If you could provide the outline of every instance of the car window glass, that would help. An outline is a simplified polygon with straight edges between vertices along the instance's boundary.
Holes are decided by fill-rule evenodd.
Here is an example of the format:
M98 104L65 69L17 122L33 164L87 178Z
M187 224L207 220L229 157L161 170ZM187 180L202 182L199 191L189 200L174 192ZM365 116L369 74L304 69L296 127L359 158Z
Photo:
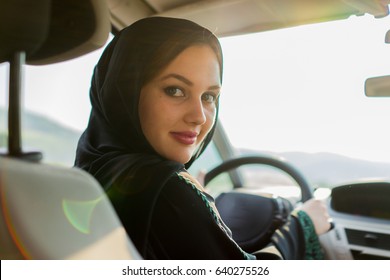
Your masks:
M232 144L242 153L267 152L285 157L306 174L314 185L329 186L340 182L365 177L389 177L390 161L390 134L387 123L390 118L390 98L369 98L364 95L364 81L370 77L390 74L390 46L383 41L390 25L390 18L375 19L368 15L330 22L289 28L241 36L234 36L221 39L224 55L224 82L221 96L220 119ZM44 66L25 66L24 77L23 147L28 150L42 150L45 162L72 166L77 140L87 124L90 110L89 87L93 68L103 49L67 62ZM7 115L4 109L7 103L8 77L8 64L3 62L0 66L0 148L6 148ZM199 161L202 165L208 163Z
M364 82L368 77L390 75L390 45L385 43L385 35L390 25L390 17L376 19L369 15L365 15L342 20L289 28L254 34L221 39L224 52L224 82L221 97L220 119L232 144L243 154L268 153L284 157L305 173L313 185L330 186L343 182L369 177L380 177L389 178L390 162L390 132L387 128L390 117L390 98L370 98L364 95Z
M23 65L22 126L22 146L24 151L41 151L43 155L43 162L69 166L73 166L77 142L88 121L90 111L89 90L93 70L104 48L104 46L96 51L68 61L40 66ZM7 114L6 110L8 87L8 75L9 67L8 63L1 63L0 68L0 79L2 88L0 88L0 148L5 149L7 145L6 137L7 125Z
M220 164L222 161L221 155L220 155L213 140L203 153L192 165L189 169L190 173L197 177L198 180L203 183L204 175L209 171ZM212 195L216 196L218 194L224 191L228 191L233 189L233 184L227 172L217 177L213 180L207 185L208 192Z

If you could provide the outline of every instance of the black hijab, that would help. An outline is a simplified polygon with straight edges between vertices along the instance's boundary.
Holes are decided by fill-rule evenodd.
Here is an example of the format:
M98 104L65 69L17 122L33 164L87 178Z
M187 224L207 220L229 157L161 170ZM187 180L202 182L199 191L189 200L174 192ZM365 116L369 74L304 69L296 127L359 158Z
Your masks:
M141 88L173 60L184 49L195 44L207 44L214 50L219 61L222 78L222 52L217 38L208 30L188 20L158 17L153 17L140 20L121 31L108 45L95 68L91 83L90 96L92 108L88 126L79 141L76 154L75 166L84 169L95 177L105 189L126 229L141 254L145 256L151 216L155 202L163 185L175 173L189 167L192 163L205 149L211 140L215 129L215 124L196 153L186 165L164 159L156 153L143 135L139 119L138 106Z

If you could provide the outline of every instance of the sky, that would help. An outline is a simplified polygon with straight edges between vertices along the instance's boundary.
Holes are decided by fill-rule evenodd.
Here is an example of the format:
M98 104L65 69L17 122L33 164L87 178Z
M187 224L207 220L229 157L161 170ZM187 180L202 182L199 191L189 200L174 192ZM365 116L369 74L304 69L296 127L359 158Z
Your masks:
M390 19L386 18L374 20L371 16L354 17L347 21L317 24L235 37L221 38L225 62L220 117L233 145L237 147L280 152L292 151L319 152L333 152L356 158L362 158L375 161L390 161L390 133L388 127L390 116L390 98L369 98L364 95L364 82L367 77L390 75L390 45L384 43L385 34L390 27ZM73 129L82 131L87 124L90 108L88 91L93 68L101 54L102 49L72 61L45 66L25 66L24 77L25 81L23 103L25 109L43 114ZM4 106L6 102L8 64L4 63L0 65L0 106Z
M295 151L340 153L347 156L378 161L390 161L390 135L388 125L390 118L390 98L369 98L364 95L364 82L366 78L374 76L390 75L390 45L384 43L385 34L390 27L390 19L374 20L369 16L352 18L348 21L318 24L264 33L253 36L242 36L238 42L235 37L223 39L225 67L221 116L224 126L235 146L248 147L278 152Z

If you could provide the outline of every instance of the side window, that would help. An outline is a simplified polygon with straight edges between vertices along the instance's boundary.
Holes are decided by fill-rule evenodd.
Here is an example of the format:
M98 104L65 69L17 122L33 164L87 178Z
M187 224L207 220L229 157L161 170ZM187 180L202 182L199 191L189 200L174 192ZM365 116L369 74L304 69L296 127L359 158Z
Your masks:
M204 175L209 171L215 167L222 163L222 159L213 140L207 148L203 153L194 163L189 169L189 172L199 180L203 184ZM207 185L207 189L210 195L215 197L222 192L228 191L233 189L233 184L228 174L229 173L225 173L220 175L215 178Z
M8 95L5 94L8 92L8 63L1 63L0 66L0 154L6 152L7 142L8 144L7 137L7 130L8 124L7 122L8 118L8 114L5 106L8 101Z
M93 69L105 47L103 47L93 52L65 62L37 66L23 65L22 126L22 146L24 151L40 151L43 155L43 162L66 166L73 166L78 139L87 125L90 111L89 91ZM8 83L9 67L8 63L1 63L0 68L0 151L7 149L7 133ZM113 36L109 37L108 43Z

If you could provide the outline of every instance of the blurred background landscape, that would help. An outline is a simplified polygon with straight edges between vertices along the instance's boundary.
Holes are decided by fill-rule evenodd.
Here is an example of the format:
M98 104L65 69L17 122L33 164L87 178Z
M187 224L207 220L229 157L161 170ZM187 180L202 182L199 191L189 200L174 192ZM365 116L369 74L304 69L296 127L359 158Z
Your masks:
M239 153L243 155L268 154L285 158L289 162L302 172L309 182L318 187L331 187L336 184L356 180L363 177L370 178L380 177L382 174L390 174L390 163L359 160L330 153L315 153L289 152L276 154L265 151L260 151L244 149L240 149ZM75 153L78 140L82 132L65 126L41 115L26 111L23 115L23 146L29 151L43 151L44 161L49 163L67 166L73 166ZM262 168L257 165L250 165L245 168L245 175L249 181L261 182L267 185L277 185L288 184L286 176L269 168ZM7 121L6 123L7 115L4 108L0 107L0 148L4 150L7 144L6 135Z

